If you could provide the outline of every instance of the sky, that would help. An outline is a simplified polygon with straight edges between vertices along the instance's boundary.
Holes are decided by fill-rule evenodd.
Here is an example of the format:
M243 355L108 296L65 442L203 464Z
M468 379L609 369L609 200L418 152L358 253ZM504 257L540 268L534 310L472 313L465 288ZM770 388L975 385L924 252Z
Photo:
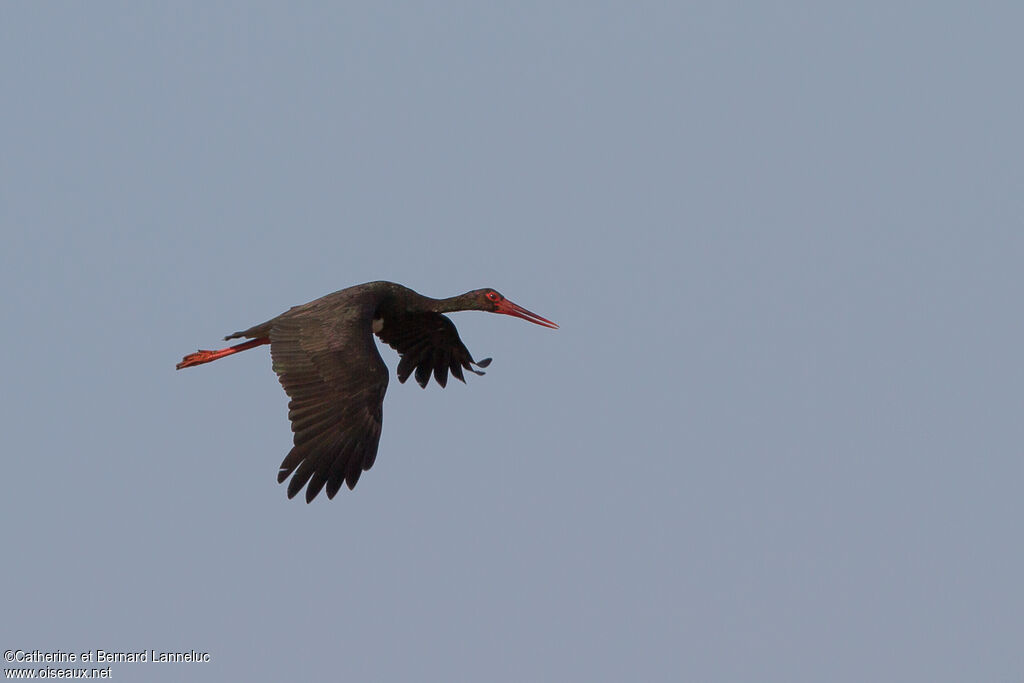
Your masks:
M1 648L8 651L209 652L208 663L111 663L113 680L578 681L969 681L1009 683L1024 681L1024 495L1024 327L1020 306L1024 247L1024 91L1020 86L1022 8L1014 3L265 3L3 3L0 7L0 86L3 94L0 181L3 391ZM440 389L390 381L378 458L354 490L307 504L276 483L277 467L291 445L286 403L264 347L180 373L173 366L185 354L326 293L383 278L438 298L488 286L562 326L556 331L474 311L451 316L473 356L495 358L486 375ZM385 345L380 353L394 373L398 357Z

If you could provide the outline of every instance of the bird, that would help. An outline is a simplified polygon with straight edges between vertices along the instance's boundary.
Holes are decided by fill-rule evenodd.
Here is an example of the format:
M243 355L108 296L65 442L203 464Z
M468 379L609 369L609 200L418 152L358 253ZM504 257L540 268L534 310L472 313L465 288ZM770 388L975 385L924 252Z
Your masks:
M373 340L374 334L400 354L396 375L402 384L411 376L425 389L432 375L439 386L446 387L449 372L465 384L464 369L481 376L492 359L475 360L459 336L456 327L445 313L474 310L510 315L555 330L560 326L514 303L492 288L476 289L454 297L439 299L429 298L395 282L375 281L342 289L291 309L265 322L226 336L224 340L243 339L249 340L220 350L199 350L184 357L176 366L178 370L207 363L269 343L273 370L290 399L288 416L293 434L293 445L279 467L278 484L291 477L287 490L289 500L305 488L305 502L310 503L323 489L331 500L345 483L351 491L363 473L374 465L381 433L383 402L390 374Z

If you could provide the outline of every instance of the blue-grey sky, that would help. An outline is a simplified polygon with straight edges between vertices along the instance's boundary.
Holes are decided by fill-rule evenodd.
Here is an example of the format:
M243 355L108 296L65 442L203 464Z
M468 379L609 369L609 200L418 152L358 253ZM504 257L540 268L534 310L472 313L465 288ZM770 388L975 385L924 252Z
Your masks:
M0 8L3 143L0 160L3 357L3 650L208 650L209 664L113 664L115 680L568 681L1024 681L1022 263L1024 257L1023 10L1012 3L5 3ZM558 332L479 312L452 316L471 352L495 359L487 374L443 389L390 382L378 461L353 490L311 504L287 499L275 473L290 444L286 402L264 348L183 372L173 370L182 355L325 293L382 278L440 298L487 285L562 325Z

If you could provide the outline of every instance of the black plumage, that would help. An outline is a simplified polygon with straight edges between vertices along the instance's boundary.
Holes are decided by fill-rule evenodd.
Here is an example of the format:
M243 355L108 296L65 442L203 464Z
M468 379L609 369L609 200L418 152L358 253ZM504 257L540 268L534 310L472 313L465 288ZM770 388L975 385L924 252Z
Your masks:
M388 382L388 370L372 338L374 333L401 355L396 374L402 384L413 374L421 388L427 385L432 374L439 386L446 386L449 372L464 383L463 369L481 375L491 359L474 360L445 311L482 310L516 316L547 327L558 326L510 302L493 289L480 289L447 299L431 299L395 283L379 281L344 289L290 310L257 326L229 335L226 339L244 338L252 341L216 351L200 351L185 357L178 368L201 364L269 342L273 368L289 398L289 419L294 433L293 446L279 468L278 482L289 479L288 498L294 497L305 486L307 503L324 490L332 499L344 483L351 489L375 461L382 427L382 405Z

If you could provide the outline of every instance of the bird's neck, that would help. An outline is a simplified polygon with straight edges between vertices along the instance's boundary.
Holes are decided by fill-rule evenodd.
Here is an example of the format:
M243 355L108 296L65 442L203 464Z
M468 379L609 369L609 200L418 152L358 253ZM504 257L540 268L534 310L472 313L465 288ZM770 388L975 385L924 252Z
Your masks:
M470 307L467 294L457 296L443 299L432 299L424 297L427 301L429 308L425 309L432 312L441 313L453 312L466 310Z

